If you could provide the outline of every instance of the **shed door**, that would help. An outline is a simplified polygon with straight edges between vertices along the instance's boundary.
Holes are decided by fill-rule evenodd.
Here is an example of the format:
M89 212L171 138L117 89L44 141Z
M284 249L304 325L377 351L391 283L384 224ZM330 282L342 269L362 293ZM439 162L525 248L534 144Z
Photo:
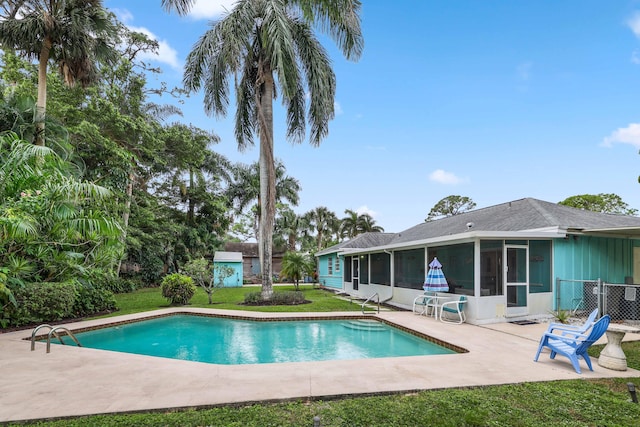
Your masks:
M506 245L504 253L504 262L505 270L504 274L505 280L505 291L507 303L506 316L519 316L528 314L528 278L529 274L528 267L528 246L520 246Z

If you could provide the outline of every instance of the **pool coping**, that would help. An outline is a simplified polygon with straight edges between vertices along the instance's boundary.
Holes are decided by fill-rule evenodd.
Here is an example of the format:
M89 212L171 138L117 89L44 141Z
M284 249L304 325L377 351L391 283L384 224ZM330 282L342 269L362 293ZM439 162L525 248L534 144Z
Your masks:
M558 357L554 362L544 352L536 364L533 359L539 338L546 328L545 324L517 325L504 323L485 326L444 324L433 319L407 312L390 311L364 317L373 318L467 349L469 353L356 360L242 365L220 365L127 354L69 346L55 346L48 355L45 351L46 343L36 343L36 351L30 351L30 330L0 334L0 368L4 374L0 385L0 422L46 419L97 414L120 413L207 407L293 400L324 400L349 396L415 392L422 390L587 378L640 377L639 370L613 371L594 364L594 372L589 371L583 363L583 374L577 375L568 361ZM355 312L323 313L267 313L181 307L59 325L74 330L117 322L137 320L151 315L185 313L241 317L255 320L335 318L363 318L362 314Z

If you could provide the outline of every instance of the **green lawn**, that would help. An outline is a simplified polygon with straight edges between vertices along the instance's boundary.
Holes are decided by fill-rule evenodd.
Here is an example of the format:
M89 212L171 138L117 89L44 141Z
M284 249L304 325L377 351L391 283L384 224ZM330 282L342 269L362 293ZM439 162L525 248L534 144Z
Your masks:
M336 297L333 292L315 288L311 285L301 285L300 289L311 303L292 306L246 306L241 304L244 300L245 294L252 292L259 292L261 288L257 286L218 289L213 294L213 304L208 304L208 297L204 290L198 288L188 307L210 308L232 310L244 310L268 312L320 312L343 311L361 311L360 305ZM115 295L119 310L107 316L114 316L171 307L168 301L162 297L160 288L145 288L132 293ZM294 286L278 286L274 287L275 291L291 291L295 290Z
M520 426L524 427L555 426L640 426L640 405L630 402L627 383L632 381L640 390L640 377L611 379L557 381L459 389L433 390L416 393L366 397L357 397L328 401L303 401L235 407L231 406L196 410L84 417L37 423L33 425L66 427L107 426L312 426L314 417L319 417L321 426L372 426ZM312 303L293 307L250 307L239 305L248 289L221 289L213 295L215 304L209 306L205 292L200 291L192 301L192 306L265 311L333 311L360 310L360 306L334 297L332 293L305 286L303 291ZM122 314L168 307L167 303L160 295L159 289L145 289L133 293L116 297L121 310L113 315ZM640 370L640 342L622 343L629 366ZM593 356L600 354L601 346L591 348Z

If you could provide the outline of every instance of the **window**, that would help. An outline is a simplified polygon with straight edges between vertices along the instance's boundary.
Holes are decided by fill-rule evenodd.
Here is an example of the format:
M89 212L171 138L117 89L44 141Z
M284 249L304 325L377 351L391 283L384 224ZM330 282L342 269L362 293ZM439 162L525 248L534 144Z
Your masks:
M442 265L442 270L448 284L450 293L456 293L474 296L474 242L454 245L444 246L429 248L428 253L427 266L432 260L436 256Z
M360 284L369 284L369 255L362 255L359 257L360 271Z
M335 261L335 265L334 269L338 274L340 271L340 258L337 256L336 255Z
M333 273L333 257L328 257L328 262L327 260L328 268L328 275L332 275Z
M425 279L425 252L424 248L410 250L394 251L394 285L401 288L418 289L422 289Z
M375 253L369 255L371 277L370 278L370 282L374 284L386 285L390 285L390 255L386 253Z
M343 274L343 280L346 282L351 282L352 280L352 257L348 256L344 258L344 262L345 268Z

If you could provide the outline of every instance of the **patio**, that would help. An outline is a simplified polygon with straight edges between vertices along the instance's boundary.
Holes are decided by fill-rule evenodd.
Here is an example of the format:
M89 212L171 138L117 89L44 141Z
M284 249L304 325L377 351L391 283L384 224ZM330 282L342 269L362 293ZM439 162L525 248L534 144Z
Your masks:
M381 312L377 317L467 349L465 354L337 361L233 366L181 361L57 345L47 355L44 343L38 343L34 352L30 351L30 330L0 334L0 365L4 378L0 385L0 422L27 420L105 413L112 413L297 399L316 399L346 395L407 392L418 390L583 378L640 377L640 371L613 371L594 364L594 372L583 369L582 375L575 374L568 360L551 361L545 352L536 364L533 360L539 338L546 327L545 323L525 325L506 323L480 326L444 324L433 319L406 312ZM313 317L320 314L234 312L230 314L252 317ZM145 317L144 313L83 322L83 327ZM220 310L178 308L161 310L162 313L179 312L230 313ZM72 330L79 327L79 322L65 325ZM358 315L350 312L337 314L349 316ZM636 334L628 334L626 339L634 338Z

